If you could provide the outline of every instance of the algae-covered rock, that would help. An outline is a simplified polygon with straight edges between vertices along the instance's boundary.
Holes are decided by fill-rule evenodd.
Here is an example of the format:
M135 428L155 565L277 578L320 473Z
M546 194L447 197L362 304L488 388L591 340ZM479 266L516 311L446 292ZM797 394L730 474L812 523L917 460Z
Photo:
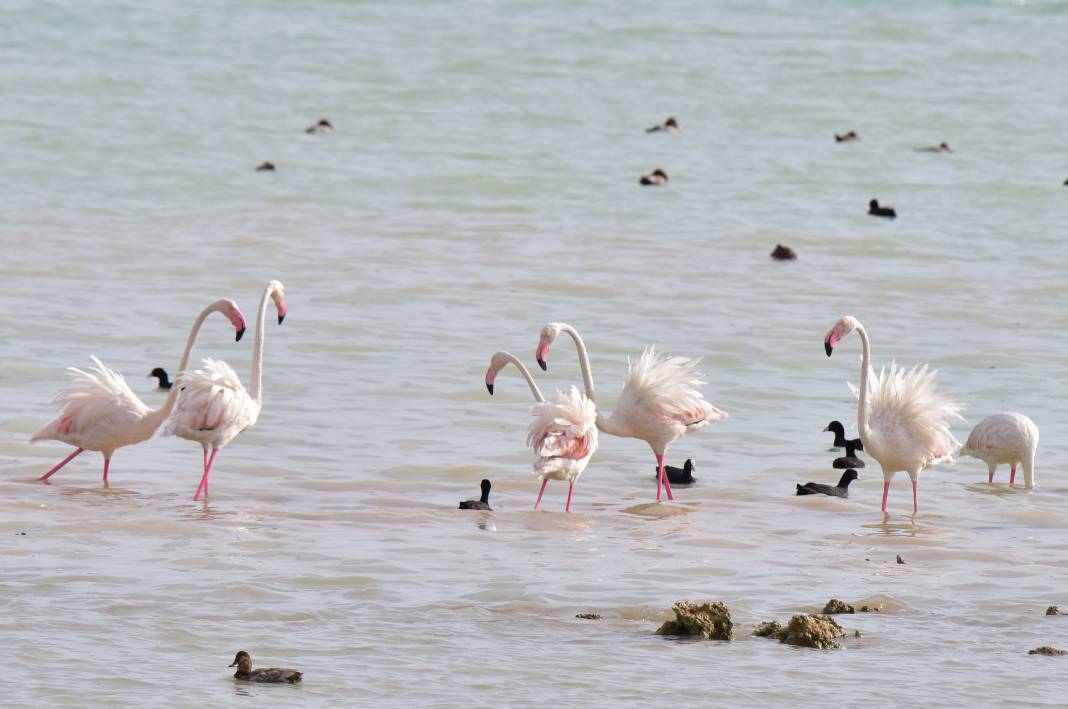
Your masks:
M1033 649L1028 652L1029 655L1036 655L1059 656L1068 655L1068 651L1063 650L1048 646L1043 646Z
M787 644L824 649L838 649L842 647L834 638L845 637L845 632L837 622L829 616L799 614L792 617L786 629L780 637L780 641Z
M602 619L601 615L594 613L580 613L575 615L575 618L579 619L598 620Z
M665 622L656 632L661 635L697 636L710 640L733 640L733 627L728 606L718 601L699 604L688 601L681 601L673 604L672 608L676 616L675 620Z
M779 638L783 630L782 624L777 621L772 620L760 623L755 629L753 635L761 637L772 637Z
M1057 606L1049 606L1046 610L1045 615L1049 616L1058 615L1068 615L1060 610Z
M855 607L837 599L832 598L832 599L828 601L823 610L823 614L853 614L856 612Z
M870 612L881 612L881 607L877 606L862 605L859 609L859 612L865 613Z
M896 563L899 564L904 564L906 563L900 555L896 555Z

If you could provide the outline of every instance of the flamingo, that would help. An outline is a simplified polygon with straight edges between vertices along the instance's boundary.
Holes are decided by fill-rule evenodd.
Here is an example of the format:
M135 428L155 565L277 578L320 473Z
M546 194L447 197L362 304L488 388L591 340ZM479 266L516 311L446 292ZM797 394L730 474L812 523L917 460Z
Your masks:
M596 411L594 403L572 386L568 392L556 391L554 400L547 401L522 362L512 354L503 351L493 354L485 379L487 390L493 395L495 380L500 370L508 364L514 364L527 381L536 402L530 409L534 419L528 430L527 442L538 456L532 472L540 478L542 484L533 510L538 510L549 479L566 480L570 484L564 512L569 512L574 486L598 447L598 434L596 424Z
M283 284L273 279L267 286L262 296L257 313L256 332L251 369L252 386L251 394L246 391L235 371L226 363L220 360L206 359L202 361L203 369L191 371L181 370L176 380L182 394L176 409L165 430L165 435L173 435L200 443L203 449L204 461L203 474L193 501L199 501L201 494L208 495L208 476L219 450L241 433L255 424L262 407L262 360L264 341L264 327L268 299L274 300L280 325L283 321L287 312Z
M847 316L840 319L824 338L827 357L831 356L834 346L855 329L862 342L862 356L859 391L852 389L858 397L858 429L864 450L881 465L884 479L882 510L885 514L890 483L896 472L905 470L911 478L913 488L914 516L918 510L918 476L920 471L943 462L953 462L952 455L960 446L949 430L948 420L955 418L962 420L960 404L939 390L934 373L925 365L918 365L907 371L892 362L889 369L874 373L870 365L870 343L864 327L853 317Z
M68 369L74 380L53 399L60 409L58 415L34 434L30 440L57 440L75 446L76 450L38 479L44 482L85 450L100 451L104 456L103 486L108 488L110 460L118 448L142 442L152 437L174 408L178 393L177 389L171 390L160 409L152 410L130 389L122 375L105 367L97 357L91 356L96 366L87 371L72 367ZM198 315L189 334L179 367L183 368L187 365L203 322L213 312L222 312L236 328L236 338L239 342L246 328L245 318L234 301L222 298L208 306Z
M596 419L597 428L607 434L644 440L652 449L658 465L657 502L662 500L662 487L670 500L674 499L664 468L664 456L670 444L681 436L727 418L728 414L706 401L699 389L706 383L702 374L695 370L700 360L680 357L663 357L650 345L636 362L629 362L629 372L615 409L607 419L598 411ZM553 343L561 332L567 333L576 344L587 398L596 406L596 399L587 350L580 336L572 326L564 323L550 323L543 328L535 355L542 370L547 370L546 358Z
M994 474L999 464L1006 463L1011 466L1010 485L1014 485L1017 467L1022 463L1025 479L1025 487L1029 490L1035 489L1034 474L1034 464L1039 438L1039 430L1032 420L1020 413L1006 412L990 416L982 420L974 427L959 454L979 459L987 463L989 471L988 483L992 483Z

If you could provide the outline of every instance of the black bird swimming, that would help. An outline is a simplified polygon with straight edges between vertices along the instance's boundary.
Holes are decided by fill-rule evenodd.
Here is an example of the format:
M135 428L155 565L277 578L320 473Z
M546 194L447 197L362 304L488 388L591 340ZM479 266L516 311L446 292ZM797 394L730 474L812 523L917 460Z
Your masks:
M244 650L237 652L233 663L229 666L238 668L234 675L235 679L264 683L296 683L302 680L302 672L286 668L266 668L253 670L250 655Z
M844 134L836 134L834 135L836 142L850 142L859 140L859 136L856 132L851 130Z
M936 146L927 146L915 148L915 151L920 152L934 152L932 153L953 152L945 141Z
M674 117L669 117L663 124L654 126L646 129L646 133L651 133L663 131L669 131L673 132L679 129L678 123Z
M665 465L665 474L667 475L669 483L673 485L686 485L695 483L696 481L692 474L695 468L691 459L687 459L682 468Z
M896 210L892 207L888 207L880 206L877 199L871 199L869 203L869 215L877 216L891 219L896 218Z
M797 260L797 255L795 250L787 246L778 243L777 245L770 254L771 258L778 260Z
M851 445L854 449L863 451L864 449L861 439L846 439L844 426L841 422L834 420L829 423L823 432L833 432L835 436L832 446L836 448L840 448Z
M157 367L152 370L148 376L150 378L154 377L158 379L158 385L157 390L162 391L169 391L172 387L172 383L169 379L167 372L161 368Z
M333 132L334 128L328 119L322 118L315 124L307 128L305 132L309 134L324 133L328 133Z
M796 485L798 496L804 495L821 494L831 496L844 497L848 497L848 487L850 483L858 478L857 471L850 469L844 472L837 486L832 486L819 483L809 482L803 485L799 484Z
M865 467L864 461L855 456L857 446L851 441L846 440L844 446L846 451L846 455L835 459L832 464L833 468L838 469L861 468Z
M488 502L488 499L491 487L491 482L487 479L481 480L481 496L480 500L468 500L459 502L459 509L487 510L493 511Z
M275 171L275 167L273 163L269 161L265 161L256 167L256 171Z
M668 176L662 169L657 169L652 172L640 177L640 184L646 186L655 186L666 185L669 180Z

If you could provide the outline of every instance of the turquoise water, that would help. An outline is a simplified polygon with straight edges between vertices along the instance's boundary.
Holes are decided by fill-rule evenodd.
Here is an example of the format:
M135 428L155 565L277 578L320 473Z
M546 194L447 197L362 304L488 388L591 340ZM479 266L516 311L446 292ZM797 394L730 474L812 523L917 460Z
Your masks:
M1065 596L1066 405L1057 392L1068 366L1065 303L1068 143L1065 130L1068 5L1060 2L662 4L622 9L611 3L90 3L74 6L14 1L0 27L0 134L4 137L0 275L7 285L0 319L8 365L0 370L0 624L10 649L0 702L18 706L142 705L225 706L420 705L638 704L695 697L735 706L816 702L1041 705L1061 702L1054 659L1026 656L1038 644L1068 645L1068 628L1042 611ZM142 376L155 366L173 367L193 316L213 298L234 297L249 317L267 280L284 281L291 314L267 333L264 411L257 426L220 453L207 508L192 503L201 452L189 442L164 437L115 454L110 492L99 490L100 456L85 454L43 486L31 482L70 450L27 438L54 413L48 398L96 353L154 407L163 399ZM532 365L539 329L549 320L569 321L585 335L603 403L613 405L627 362L647 344L703 359L708 398L732 417L674 445L669 462L697 458L699 483L656 514L651 454L642 442L607 437L576 488L573 515L562 515L564 489L550 485L542 515L529 511L537 491L524 441L527 388L507 369L492 400L481 382L491 352L508 348ZM969 459L922 474L916 523L903 477L891 489L891 519L879 515L881 480L870 460L848 501L792 498L794 482L837 480L821 429L832 417L851 422L859 343L847 340L828 361L821 337L842 314L857 315L871 333L875 363L931 361L947 389L969 405L957 437L990 412L1020 409L1042 428L1035 494L985 484L985 465ZM847 651L798 650L747 636L750 624L820 608L829 597L887 602L889 613L846 617ZM737 643L675 643L652 634L674 600L723 599L739 623ZM240 648L262 664L295 666L307 674L300 688L235 686L226 667ZM207 325L197 354L226 358L247 381L251 348L220 321ZM579 381L574 353L561 339L542 388ZM481 477L494 479L493 515L460 513L455 502L476 496ZM672 177L665 189L639 189L637 177L660 166ZM898 209L890 223L864 214L872 196ZM780 241L800 252L797 263L773 263L766 255ZM682 128L673 136L643 133L671 114ZM338 128L332 135L303 134L321 116ZM945 156L912 151L945 140L955 151ZM831 135L852 128L862 141L836 145ZM584 610L604 614L604 622L574 620Z

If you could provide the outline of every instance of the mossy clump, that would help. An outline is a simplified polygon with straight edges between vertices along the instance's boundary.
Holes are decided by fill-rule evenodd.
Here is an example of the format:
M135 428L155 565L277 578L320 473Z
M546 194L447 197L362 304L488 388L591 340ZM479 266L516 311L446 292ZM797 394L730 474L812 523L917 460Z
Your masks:
M1060 610L1057 606L1049 606L1046 610L1045 615L1049 616L1060 615L1068 615Z
M857 611L854 606L833 598L828 601L823 610L823 614L853 614Z
M843 647L834 639L846 636L845 630L832 618L824 615L815 615L799 614L792 617L786 629L780 634L780 642L799 646L823 649L839 649Z
M881 607L877 606L862 605L859 609L859 612L865 613L870 612L881 612Z
M783 630L782 624L777 621L772 620L763 622L756 627L753 634L760 637L772 637L779 638Z
M597 620L604 619L601 615L594 613L579 613L574 616L578 619Z
M906 563L903 558L899 555L897 555L896 558L896 563L899 564L904 564Z
M1058 656L1068 655L1068 651L1063 650L1049 646L1043 646L1033 649L1028 652L1029 655L1035 655Z
M731 620L729 608L721 602L717 601L699 604L688 601L681 601L673 604L672 608L676 616L675 620L665 622L656 632L661 635L697 636L707 640L733 640L733 624Z

